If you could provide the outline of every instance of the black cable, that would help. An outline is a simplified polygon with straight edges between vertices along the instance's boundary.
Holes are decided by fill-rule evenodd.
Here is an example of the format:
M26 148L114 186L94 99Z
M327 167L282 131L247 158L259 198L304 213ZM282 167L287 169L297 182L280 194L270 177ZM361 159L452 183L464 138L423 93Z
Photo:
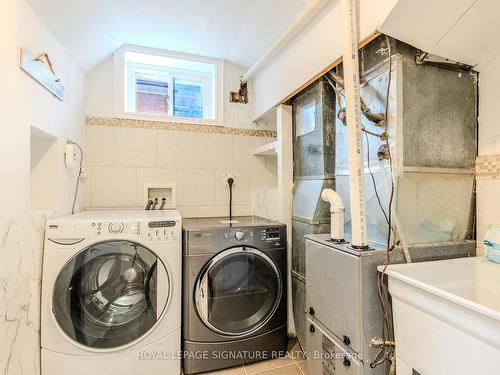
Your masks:
M233 193L232 188L233 190L234 179L230 177L231 178L228 178L227 182L229 186L229 220L232 220L232 197Z
M378 273L377 286L378 294L382 309L383 316L382 335L382 339L384 343L388 341L390 342L394 341L392 329L392 312L389 305L389 293L385 284L384 280L386 269L390 262L390 257L396 246L394 237L394 242L391 247L392 221L392 207L395 189L392 161L392 156L390 150L389 137L385 137L386 146L389 152L388 153L391 181L391 190L387 213L388 225L387 242L386 253L382 271ZM385 106L386 130L387 132L389 121L388 121L390 86L391 88L392 56L391 46L389 38L385 36L389 55L388 62L388 75ZM370 365L373 368L389 359L393 354L394 350L393 346L387 347L383 345L380 351Z
M389 220L386 212L381 202L381 200L374 175L371 169L370 156L370 147L368 135L365 131L365 135L367 147L367 164L370 176L371 176L372 183L377 200L379 206L383 214L388 225L389 225Z

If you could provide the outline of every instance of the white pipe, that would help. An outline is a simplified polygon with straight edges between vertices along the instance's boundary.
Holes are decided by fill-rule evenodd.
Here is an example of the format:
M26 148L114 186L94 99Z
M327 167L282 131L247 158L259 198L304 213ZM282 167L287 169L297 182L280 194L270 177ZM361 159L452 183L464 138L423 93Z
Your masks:
M321 194L322 200L330 204L331 222L331 232L330 237L333 241L340 242L344 242L344 218L345 208L344 203L342 199L338 193L331 189L324 189Z
M358 52L357 12L355 0L342 0L343 20L343 61L345 92L347 129L348 137L349 171L351 212L352 232L352 245L355 247L364 248L368 247L367 236L366 209L363 153L363 147L361 121L360 100L360 86Z
M299 33L303 28L319 11L329 0L309 0L301 9L296 16L293 21L284 32L272 45L263 56L258 59L241 77L241 82L246 83L276 54L285 46L289 43L291 39Z

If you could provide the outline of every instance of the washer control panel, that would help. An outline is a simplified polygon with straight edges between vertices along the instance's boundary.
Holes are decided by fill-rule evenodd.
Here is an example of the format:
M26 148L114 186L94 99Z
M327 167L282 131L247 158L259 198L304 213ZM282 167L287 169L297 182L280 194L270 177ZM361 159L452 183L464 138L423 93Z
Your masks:
M253 230L251 230L244 228L240 228L238 229L231 229L224 232L224 239L236 243L244 243L242 244L248 243L248 242L253 240L254 236L254 234Z
M177 222L172 220L167 220L165 221L154 221L148 222L146 231L147 233L147 237L149 241L176 241L180 239L179 231L177 227Z
M160 242L180 241L181 235L180 223L174 220L158 220L156 221L135 221L121 222L115 221L111 222L105 221L95 221L90 224L92 233L98 236L114 236L118 237L123 234L141 237L149 241Z
M135 235L140 234L141 223L137 221L131 222L118 222L96 221L91 223L91 227L94 233L99 236L110 234L119 234L123 233Z

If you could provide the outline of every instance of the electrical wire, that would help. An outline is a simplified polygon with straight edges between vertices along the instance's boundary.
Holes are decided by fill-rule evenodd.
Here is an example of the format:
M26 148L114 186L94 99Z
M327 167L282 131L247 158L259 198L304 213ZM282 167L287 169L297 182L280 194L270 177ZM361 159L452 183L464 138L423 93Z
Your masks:
M231 222L233 214L232 216L233 195L233 188L234 180L231 176L227 181L229 188L229 219Z
M389 57L388 60L388 75L385 102L384 120L386 129L384 133L377 133L367 130L362 123L362 131L364 132L367 144L367 161L368 167L378 204L388 225L386 253L383 265L383 270L378 274L377 283L377 289L382 309L383 320L382 329L382 336L383 342L394 342L392 318L392 313L389 301L389 293L384 280L386 269L390 262L390 257L396 246L396 236L397 228L393 228L392 208L395 190L395 184L393 171L392 158L388 134L389 114L389 109L392 69L392 51L389 38L385 35ZM391 188L387 213L383 207L375 178L371 168L370 160L369 139L368 134L383 140L388 151L389 166L391 182ZM384 362L393 358L394 351L394 347L384 345L369 366L373 368ZM333 74L325 75L328 82L334 89L339 107L341 108L340 94L344 96L341 79ZM364 111L365 115L370 121L379 120L379 116L367 116L372 115L364 102L362 102L362 106L366 107ZM341 88L335 87L337 82ZM380 126L378 121L374 122Z
M367 146L367 164L368 168L371 178L378 204L385 218L387 223L389 224L388 216L381 202L380 196L378 192L377 185L374 176L372 172L370 163L369 140L368 135L371 135L377 137L382 140L386 137L386 132L381 134L369 131L362 123L361 125L363 131L365 135ZM335 92L338 106L342 109L341 96L344 96L336 86L335 82L330 76L326 75L325 76L326 79L331 86Z
M327 75L325 75L325 77L327 81L333 89L335 93L337 103L339 108L342 108L341 98L341 94L339 90L336 86L335 82Z
M372 114L362 99L360 98L364 113L368 120L374 122L377 126L381 126L383 120L383 124L386 128L383 133L377 133L367 130L362 123L362 130L365 134L368 152L367 153L367 163L378 204L388 225L388 229L386 247L386 252L382 271L378 273L377 282L377 290L382 309L383 321L381 334L383 342L394 342L393 326L392 319L392 312L389 300L389 293L384 280L387 267L389 265L391 256L397 244L396 241L397 227L393 228L393 217L392 209L395 192L395 185L393 169L393 163L388 134L389 118L389 109L392 69L392 50L389 38L385 36L388 54L388 75L385 100L385 109L383 118L378 114ZM391 183L389 202L387 212L383 207L375 178L371 168L370 160L369 139L368 135L374 136L384 141L387 149ZM340 96L345 96L343 92L343 79L330 71L325 77L327 81L332 87L335 92L339 107L342 108ZM369 366L373 368L388 360L393 360L395 346L390 346L384 345ZM339 88L335 87L337 82Z
M377 184L373 173L371 168L370 155L370 146L368 134L365 131L365 136L367 147L367 165L369 173L371 177L373 187L378 204L383 214L388 225L389 225L389 221L388 216L381 202L381 199L378 190Z
M342 91L337 88L335 83L334 80L327 75L324 76L328 82L334 90L336 95L337 101L339 108L342 108L340 97L345 95ZM383 141L386 137L386 133L378 133L367 130L365 126L361 123L362 131L368 134L377 137ZM367 108L366 104L365 107Z
M391 235L393 230L392 225L392 207L394 198L395 186L392 161L392 156L390 150L390 146L388 136L385 140L388 151L388 157L391 181L391 189L387 214L388 224L388 228L386 252L382 270L378 275L377 284L377 290L381 304L383 317L382 332L382 338L383 342L394 342L393 333L392 313L389 301L389 293L386 285L384 281L386 269L390 262L390 257L396 246L396 235L394 235L393 242L391 242ZM388 125L389 104L391 83L392 61L392 51L389 38L385 36L389 56L388 61L388 73L385 108L385 117ZM373 361L369 364L373 368L387 360L392 358L394 354L394 347L384 345Z
M83 159L84 155L83 151L80 145L75 142L71 141L67 142L74 145L79 149L80 153L80 157L78 175L77 175L75 191L72 204L72 208L71 213L74 214L75 210L76 201L79 188L80 179L82 172Z

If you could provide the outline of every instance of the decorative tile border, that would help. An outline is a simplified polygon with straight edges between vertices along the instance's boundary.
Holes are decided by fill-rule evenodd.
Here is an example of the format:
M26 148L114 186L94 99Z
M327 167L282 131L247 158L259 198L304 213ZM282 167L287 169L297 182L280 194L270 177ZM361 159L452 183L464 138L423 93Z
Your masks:
M494 154L492 155L482 155L476 157L476 175L477 179L500 179L500 154Z
M155 129L164 130L193 132L219 134L226 134L246 136L265 137L276 137L278 132L271 130L253 129L228 127L224 126L208 125L192 124L169 122L146 120L131 119L111 118L106 118L86 116L86 125L108 126Z

